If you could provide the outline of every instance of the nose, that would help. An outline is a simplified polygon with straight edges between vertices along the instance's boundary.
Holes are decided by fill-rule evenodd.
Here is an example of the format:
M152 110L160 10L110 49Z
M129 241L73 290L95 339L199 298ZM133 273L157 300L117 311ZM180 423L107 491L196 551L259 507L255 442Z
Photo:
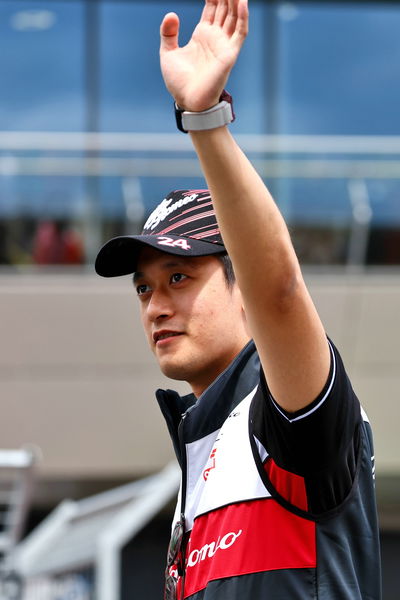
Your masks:
M159 289L160 290L153 290L151 297L147 305L147 315L148 319L152 322L170 317L173 313L173 309L171 299L168 293L164 291Z

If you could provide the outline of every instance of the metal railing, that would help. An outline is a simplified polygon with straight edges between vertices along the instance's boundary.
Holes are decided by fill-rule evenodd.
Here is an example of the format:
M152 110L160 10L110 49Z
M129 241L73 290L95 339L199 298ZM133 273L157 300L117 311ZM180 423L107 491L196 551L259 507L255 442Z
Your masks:
M12 554L22 536L32 493L33 471L36 458L36 454L31 448L23 448L18 450L0 449L0 600L14 600L19 597L21 590L21 581L12 568Z
M86 181L85 196L86 208L82 213L85 229L87 257L92 260L101 242L100 223L98 204L98 178L120 178L120 193L123 198L126 222L134 225L143 218L145 209L138 182L144 177L159 178L202 177L200 167L188 137L178 133L50 132L1 131L0 136L0 175L11 178L31 176L43 178L54 177L82 178ZM361 265L365 260L369 233L373 216L368 188L368 180L400 180L400 136L314 136L238 134L235 138L249 157L260 175L269 182L294 179L343 180L347 181L347 198L351 219L348 224L349 236L348 265Z

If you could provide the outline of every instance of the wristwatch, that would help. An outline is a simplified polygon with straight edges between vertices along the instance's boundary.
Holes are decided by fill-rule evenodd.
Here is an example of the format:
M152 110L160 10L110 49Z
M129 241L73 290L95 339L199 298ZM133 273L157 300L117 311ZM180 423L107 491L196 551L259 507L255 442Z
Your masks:
M231 95L227 92L224 89L219 99L219 103L207 110L199 112L193 112L182 109L174 102L176 122L178 129L183 132L208 130L220 127L228 124L234 121L235 117Z

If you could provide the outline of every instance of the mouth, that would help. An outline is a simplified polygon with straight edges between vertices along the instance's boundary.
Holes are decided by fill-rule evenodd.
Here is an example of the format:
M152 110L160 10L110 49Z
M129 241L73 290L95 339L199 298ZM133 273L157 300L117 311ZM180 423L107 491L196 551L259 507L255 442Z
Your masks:
M162 331L155 332L153 335L153 342L156 344L164 340L171 339L169 338L180 336L182 335L182 333L173 331L161 330Z

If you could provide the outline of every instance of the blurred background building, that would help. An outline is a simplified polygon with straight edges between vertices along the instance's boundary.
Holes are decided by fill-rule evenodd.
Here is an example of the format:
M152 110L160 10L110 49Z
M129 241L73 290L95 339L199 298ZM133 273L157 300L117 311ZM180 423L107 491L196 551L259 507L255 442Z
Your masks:
M142 0L0 0L0 305L1 309L0 384L0 448L8 449L32 445L41 449L27 530L31 530L65 498L76 501L158 472L174 457L153 393L155 388L173 385L161 377L145 345L129 278L107 281L94 276L92 263L100 244L114 235L137 232L151 210L171 189L206 186L188 138L175 130L171 99L163 87L158 64L158 28L164 13L174 9L182 15L181 43L186 41L202 10L201 0ZM400 369L399 337L400 271L400 1L295 2L251 0L251 32L229 84L238 118L231 129L272 191L288 223L313 296L329 333L342 351L355 388L372 421L375 432L378 499L382 530L385 600L398 599L400 543L400 445L398 441ZM129 574L129 591L146 579L149 598L156 598L163 574L156 561L162 562L167 541L171 504L124 548L121 564ZM90 593L92 576L86 571L73 593L80 597ZM42 586L31 597L47 600L52 594ZM73 515L88 514L87 505L78 504ZM92 505L110 506L103 496ZM124 487L116 502L131 492ZM63 594L72 594L68 579Z

